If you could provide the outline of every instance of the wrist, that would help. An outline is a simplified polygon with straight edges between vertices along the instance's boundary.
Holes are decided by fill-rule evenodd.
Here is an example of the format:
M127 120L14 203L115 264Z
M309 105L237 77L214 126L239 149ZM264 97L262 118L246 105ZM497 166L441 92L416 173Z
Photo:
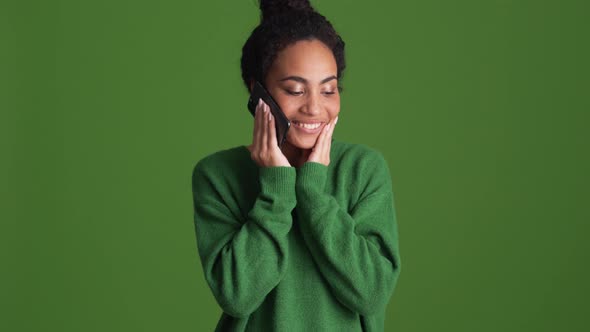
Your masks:
M327 173L328 167L322 163L311 161L306 161L301 167L297 169L296 188L299 192L311 193L316 192L322 192L324 191L327 178Z

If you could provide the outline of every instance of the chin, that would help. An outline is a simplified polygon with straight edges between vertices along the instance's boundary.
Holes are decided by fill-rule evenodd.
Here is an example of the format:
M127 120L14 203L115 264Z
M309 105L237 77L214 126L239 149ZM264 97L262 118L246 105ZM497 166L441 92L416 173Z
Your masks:
M290 139L288 137L288 142L294 147L301 149L312 149L315 145L317 139L317 135L316 137L303 139L302 138Z

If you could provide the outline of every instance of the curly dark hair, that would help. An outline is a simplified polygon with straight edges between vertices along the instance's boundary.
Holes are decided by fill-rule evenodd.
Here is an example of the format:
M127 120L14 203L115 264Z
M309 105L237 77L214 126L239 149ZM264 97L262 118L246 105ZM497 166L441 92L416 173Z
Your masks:
M342 92L341 80L345 66L344 42L327 19L322 15L315 11L308 0L260 0L261 22L252 32L242 49L241 66L242 78L249 92L251 80L256 80L264 84L264 80L270 68L278 53L286 47L300 40L312 40L316 39L324 43L333 53L337 66L338 88Z

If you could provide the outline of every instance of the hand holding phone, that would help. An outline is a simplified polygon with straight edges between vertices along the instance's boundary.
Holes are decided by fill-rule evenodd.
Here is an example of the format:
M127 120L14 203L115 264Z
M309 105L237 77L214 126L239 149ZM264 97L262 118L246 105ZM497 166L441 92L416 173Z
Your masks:
M253 116L255 116L255 112L259 99L261 99L268 105L273 116L274 116L275 128L278 146L282 147L287 138L287 134L291 124L278 105L269 93L259 81L256 81L253 86L251 94L248 103L248 108Z
M260 167L271 167L280 166L291 167L291 165L277 144L275 119L272 115L269 107L260 99L254 110L254 124L253 143L248 148L250 152L252 160Z

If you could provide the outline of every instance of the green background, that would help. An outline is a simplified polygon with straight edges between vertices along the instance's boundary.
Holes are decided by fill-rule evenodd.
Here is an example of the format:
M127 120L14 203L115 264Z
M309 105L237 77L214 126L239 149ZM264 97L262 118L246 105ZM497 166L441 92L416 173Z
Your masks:
M0 169L1 217L0 331L212 331L221 312L203 278L194 235L190 181L193 165L208 153L251 142L252 119L245 106L248 98L239 73L241 47L260 18L255 1L5 1L0 2ZM340 120L334 138L369 145L382 152L390 165L399 226L403 270L387 311L386 331L586 331L589 324L589 170L590 6L587 1L448 1L428 0L368 1L318 0L311 3L334 24L346 43L347 58Z

